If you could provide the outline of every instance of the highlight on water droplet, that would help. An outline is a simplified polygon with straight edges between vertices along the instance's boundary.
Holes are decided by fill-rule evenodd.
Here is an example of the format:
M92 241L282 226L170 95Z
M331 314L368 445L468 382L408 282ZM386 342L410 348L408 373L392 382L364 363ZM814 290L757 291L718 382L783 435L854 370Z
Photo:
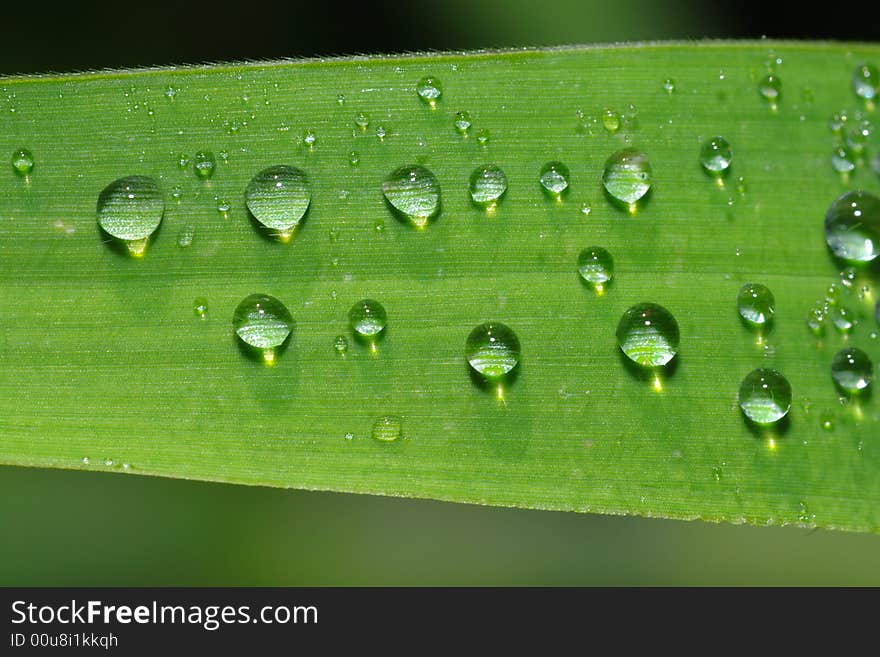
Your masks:
M604 248L597 246L593 246L583 249L580 253L578 259L578 271L583 281L593 288L598 293L602 293L607 284L613 279L614 263L612 255Z
M193 303L193 311L196 317L202 320L206 320L208 311L208 300L204 297L197 297Z
M160 225L164 212L164 200L155 180L151 177L136 175L117 179L102 190L98 197L96 214L98 223L104 232L124 244L132 255L139 256L143 254L149 239Z
M471 368L487 382L501 382L517 367L521 356L521 347L518 337L512 329L500 322L486 322L474 328L467 338L465 345L465 353L466 359Z
M603 172L603 185L612 199L628 207L631 212L635 211L637 203L648 193L652 185L652 168L645 154L633 148L628 148L619 151L610 156L605 164Z
M825 235L828 246L834 255L844 260L854 262L871 262L880 255L880 198L866 191L857 190L847 192L835 199L827 211L825 219Z
M625 311L617 327L616 334L619 347L630 360L643 367L655 368L667 365L677 354L680 341L679 327L673 315L666 309L658 304L647 302L634 305Z
M718 177L726 173L731 164L733 155L731 146L725 138L720 136L716 136L705 141L700 150L700 162L705 171L711 175Z
M439 213L441 201L439 182L431 171L420 165L406 165L395 170L386 178L382 185L382 191L386 200L397 213L418 228L423 228Z
M439 80L435 77L431 76L426 76L419 81L416 88L417 93L420 99L433 109L442 97L442 87Z
M272 231L282 241L288 240L303 219L310 205L311 196L306 173L296 167L285 165L277 165L262 170L255 175L248 184L245 191L246 205L252 217L267 230Z
M478 167L470 176L469 191L472 202L476 205L489 211L494 210L497 204L508 189L508 185L506 176L502 169L492 163Z
M250 295L241 301L234 312L232 322L234 332L242 344L253 353L260 355L266 364L274 363L277 353L287 342L293 330L294 322L292 315L283 303L273 296L258 293Z
M849 394L857 394L868 388L873 379L873 364L867 353L856 347L848 347L837 352L833 358L831 366L832 379L840 391Z
M387 323L387 312L380 302L372 299L362 299L353 305L349 311L348 316L351 327L357 337L372 342L385 330Z
M853 92L864 101L875 101L880 93L880 72L877 67L871 64L864 63L857 66L853 72L852 81Z
M382 443L387 443L394 442L400 439L402 432L402 424L401 420L398 416L390 415L379 417L374 423L371 430L371 437L375 440Z
M558 200L568 191L570 184L570 172L568 168L564 163L557 161L551 161L544 164L541 169L539 175L539 182L545 193L553 199Z
M11 163L14 171L21 176L28 176L32 171L35 165L34 157L30 150L26 148L19 148L12 153Z
M194 171L197 177L203 180L211 178L214 174L216 166L216 161L212 152L208 151L198 151L193 158L193 165Z
M788 414L791 408L792 390L788 380L778 371L767 368L760 368L752 371L744 378L740 386L738 398L740 407L745 416L757 425L771 425L776 423Z
M460 111L456 113L453 124L456 130L462 135L467 135L472 127L472 121L469 112L465 111Z
M753 327L764 327L771 323L775 313L775 299L770 289L760 283L747 283L742 286L737 297L737 306L739 314L745 323Z
M773 110L777 108L782 92L782 82L780 78L773 74L769 74L760 81L758 86L758 90L760 94Z

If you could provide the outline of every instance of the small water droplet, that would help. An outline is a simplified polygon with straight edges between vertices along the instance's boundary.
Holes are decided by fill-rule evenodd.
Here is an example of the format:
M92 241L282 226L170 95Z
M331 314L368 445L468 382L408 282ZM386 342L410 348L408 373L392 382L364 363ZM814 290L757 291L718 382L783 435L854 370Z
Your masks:
M588 284L598 291L604 289L605 285L612 280L614 269L613 256L605 249L598 246L592 246L581 251L578 258L578 271L582 279Z
M350 432L344 434L344 439L348 441L350 441L354 439L354 434Z
M613 133L617 132L619 130L621 121L619 115L616 111L609 109L604 109L601 115L602 124L606 131Z
M402 425L400 418L396 416L384 416L377 419L372 426L371 435L373 439L384 443L395 442L401 437Z
M841 391L848 394L854 394L863 391L871 384L873 377L873 364L868 355L861 349L854 347L849 347L841 350L836 353L832 361L831 368L832 379Z
M880 198L868 192L858 190L844 193L833 202L826 213L825 222L825 231L826 241L833 254L845 260L857 262L865 262L872 261L880 255Z
M867 64L861 64L853 71L852 82L853 90L858 97L867 101L871 101L877 98L880 93L880 72L875 65Z
M469 191L473 203L487 209L493 209L507 191L508 185L506 175L497 165L489 164L476 168L471 175Z
M392 207L401 215L417 227L425 227L430 220L440 212L440 186L434 174L425 167L418 165L408 165L399 168L392 172L383 183L382 190L385 198Z
M825 314L821 308L815 307L808 312L806 323L809 329L815 336L819 337L823 335L825 330L826 318Z
M300 169L285 165L277 165L263 170L256 174L247 185L245 192L246 205L252 216L267 229L277 231L283 235L289 236L303 218L310 204L311 197L306 174Z
M35 165L34 158L30 150L26 148L19 148L12 153L11 163L14 171L21 176L26 176L31 173Z
M725 138L720 136L716 136L703 143L700 152L700 162L704 169L711 174L716 175L722 174L730 167L733 155L731 147Z
M749 373L743 380L739 389L739 404L744 414L753 422L760 425L774 424L783 418L789 411L791 407L792 391L788 380L779 372L773 369L759 368Z
M193 158L193 163L194 171L197 177L204 180L211 178L215 171L216 165L216 161L212 152L208 151L198 151Z
M82 459L82 463L85 465L89 465L90 464L90 460L88 456L84 456Z
M351 166L357 166L360 161L360 154L356 151L350 151L348 161Z
M435 77L427 76L420 80L416 88L417 93L420 99L430 107L434 109L442 96L442 87L439 80Z
M461 135L467 135L472 126L471 118L469 112L465 111L456 112L454 123L455 128Z
M843 111L833 113L828 123L829 130L835 134L839 134L848 121L848 114L845 110Z
M662 87L667 94L671 95L675 92L676 88L675 82L672 78L668 78L663 81Z
M358 337L373 340L386 328L387 322L387 314L385 309L380 302L371 299L364 299L354 304L349 311L348 316L351 327Z
M364 112L358 112L354 117L354 124L362 131L366 130L370 123L370 119L369 115Z
M820 427L825 431L830 432L834 430L834 421L833 417L827 414L823 414L820 419Z
M738 176L736 183L736 190L738 194L743 195L746 193L747 189L745 178L742 176Z
M551 161L544 164L540 171L539 178L539 182L546 194L555 199L560 199L564 193L566 193L570 185L570 172L568 168L564 163L556 161Z
M775 299L770 289L759 283L747 283L740 289L737 299L737 306L740 315L745 322L753 326L764 326L771 322L775 313Z
M645 154L637 150L629 148L614 153L606 162L603 173L603 185L613 199L628 206L632 209L638 201L644 197L650 189L652 184L652 170L649 162Z
M782 82L780 78L773 74L765 76L759 83L758 88L760 94L769 104L772 109L775 109L781 97L782 89Z
M347 337L343 335L338 335L334 340L334 348L337 353L341 355L346 353L349 347L349 343Z
M193 311L196 317L197 317L201 320L206 320L208 311L208 300L204 297L197 297L193 303Z
M476 131L476 137L477 141L480 146L485 147L489 145L490 139L490 133L488 129L483 128Z
M591 205L588 203L583 203L580 208L581 212L584 216L591 214L592 210Z
M145 176L128 176L114 181L102 190L97 200L97 219L100 226L107 234L125 243L133 255L142 255L148 239L155 232L162 220L164 209L164 201L155 179Z
M375 134L379 141L384 141L387 134L386 129L380 125L376 127Z
M831 312L831 321L835 328L842 334L847 334L851 332L855 325L855 322L852 311L841 305L835 305Z
M341 106L344 105L346 100L344 94L340 93L337 96L337 104Z
M836 145L832 150L830 161L833 170L838 173L843 174L847 174L855 170L857 161L857 157L848 146L840 145Z
M519 340L514 331L504 324L499 322L488 322L478 326L473 329L466 340L465 349L466 358L471 368L488 381L501 381L518 365L521 354L521 348Z
M232 321L234 332L246 346L261 353L267 363L274 362L275 350L283 345L292 333L294 320L286 306L277 298L264 294L251 294L240 302L235 310Z
M712 469L712 473L713 477L716 482L720 482L722 478L723 472L722 468L719 466L714 466Z
M189 224L185 224L181 229L178 235L177 243L179 247L186 248L192 245L195 230L193 225Z
M680 334L677 322L672 314L668 310L656 303L640 303L629 308L622 316L616 331L617 340L620 348L626 356L639 365L645 367L660 367L670 362L676 354L680 343Z
M114 462L113 461L111 458L107 458L104 462L104 465L108 467L112 467Z
M313 150L315 145L317 141L317 136L314 130L309 129L304 132L302 138L302 142L309 150Z

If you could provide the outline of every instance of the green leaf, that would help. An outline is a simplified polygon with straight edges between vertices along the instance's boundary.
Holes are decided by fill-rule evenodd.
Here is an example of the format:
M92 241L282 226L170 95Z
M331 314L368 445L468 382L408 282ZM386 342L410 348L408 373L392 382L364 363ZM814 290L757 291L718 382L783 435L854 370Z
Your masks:
M851 92L851 75L858 62L880 60L878 45L761 42L648 45L274 63L4 79L0 154L27 147L36 161L31 174L0 173L0 268L3 315L0 384L0 463L112 471L249 484L421 497L496 505L774 524L791 523L876 532L880 526L880 408L869 395L841 404L830 377L830 359L843 344L860 347L880 361L880 340L871 337L878 268L860 271L854 289L839 296L861 322L846 340L830 328L821 340L806 330L806 313L839 275L823 239L823 217L831 201L847 189L880 187L867 161L876 151L876 137L848 182L832 171L829 116L844 108L878 120ZM131 257L98 230L95 208L99 193L116 178L138 175L157 178L165 200L164 220L141 258ZM680 351L660 389L625 363L614 334L624 310L644 300L659 303L675 314L681 333ZM281 163L306 171L312 196L308 213L287 244L270 237L248 218L243 191L256 172ZM254 292L283 300L297 322L290 342L271 368L239 348L231 320L238 302ZM502 391L476 384L465 363L465 340L475 325L492 320L511 326L523 347L518 374ZM443 210L421 231L396 218L382 197L382 183L391 171L408 164L423 164L440 180ZM737 389L746 373L761 366L781 370L791 383L794 401L787 426L764 432L749 429L737 404ZM634 216L609 202L600 183L607 156L631 144L648 154L655 187ZM762 343L738 320L736 294L746 281L767 284L778 302L773 329ZM504 171L510 188L493 213L471 204L467 188L473 169L492 162ZM368 297L386 308L389 328L374 350L352 338L348 309ZM615 259L615 281L599 296L580 283L577 256L591 244L607 248ZM700 145L715 134L726 137L734 151L732 171L721 187L699 167ZM568 165L572 186L558 203L541 192L539 172L552 159ZM770 62L783 87L775 112L757 90ZM398 419L403 439L382 443L371 438L372 425L383 416ZM434 110L415 93L424 75L441 81L443 94ZM192 159L198 150L216 155L216 172L208 180L195 175ZM624 117L616 134L589 120L607 108ZM456 112L469 111L474 127L463 137L453 125ZM341 356L333 346L338 335L348 335L350 346ZM365 130L354 123L360 111L370 116ZM204 320L193 310L207 301ZM191 247L177 244L190 231Z

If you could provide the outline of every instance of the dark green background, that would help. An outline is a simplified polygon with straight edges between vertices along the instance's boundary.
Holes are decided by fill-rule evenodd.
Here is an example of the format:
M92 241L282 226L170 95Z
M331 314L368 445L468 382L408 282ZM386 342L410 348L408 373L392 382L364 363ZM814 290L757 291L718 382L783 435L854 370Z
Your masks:
M239 487L111 474L32 470L0 467L0 585L261 585L510 584L880 584L880 537L788 528L762 528L488 508L424 501ZM359 3L351 8L337 3L180 3L170 7L148 3L72 5L49 12L45 7L5 7L0 36L0 74L296 56L704 37L814 37L862 40L876 38L876 21L859 5L814 16L777 4L616 1L613 5L587 0L481 2L426 0L418 3Z

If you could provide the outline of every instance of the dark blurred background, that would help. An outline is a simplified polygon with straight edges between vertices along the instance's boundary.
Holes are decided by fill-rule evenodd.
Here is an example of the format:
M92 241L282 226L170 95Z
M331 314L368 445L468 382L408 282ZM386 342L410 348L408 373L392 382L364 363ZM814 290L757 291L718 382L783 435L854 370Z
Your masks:
M0 585L160 585L607 584L880 584L880 537L788 528L761 528L474 507L433 502L240 487L122 475L0 468ZM847 3L810 12L807 3L601 0L506 1L444 0L368 3L205 0L198 3L6 3L0 23L0 74L6 74L325 55L548 45L639 40L760 37L876 40L880 31L876 7Z

